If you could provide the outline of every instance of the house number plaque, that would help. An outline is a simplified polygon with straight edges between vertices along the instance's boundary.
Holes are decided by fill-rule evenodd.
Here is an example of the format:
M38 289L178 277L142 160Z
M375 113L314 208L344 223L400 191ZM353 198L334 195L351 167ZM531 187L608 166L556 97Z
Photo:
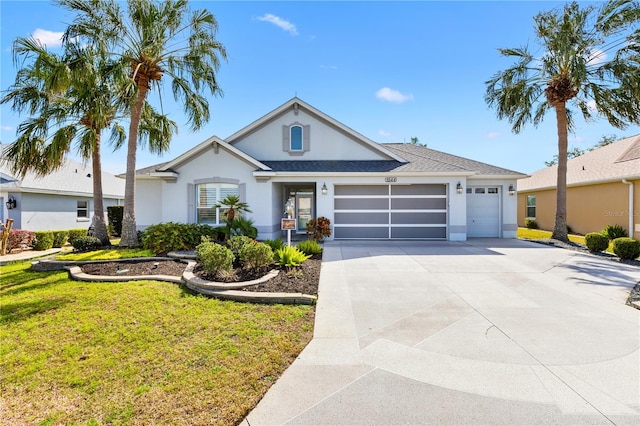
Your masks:
M397 182L397 177L385 177L385 182L389 183L393 183Z

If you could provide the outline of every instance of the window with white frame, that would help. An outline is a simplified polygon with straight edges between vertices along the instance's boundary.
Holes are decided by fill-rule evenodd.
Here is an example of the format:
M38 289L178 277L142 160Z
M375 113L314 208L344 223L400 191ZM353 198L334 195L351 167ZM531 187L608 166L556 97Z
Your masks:
M529 195L527 196L526 217L529 218L535 218L536 216L536 196L534 195Z
M304 125L296 122L290 125L283 125L283 150L293 156L302 156L306 152L310 151L310 125Z
M89 217L89 202L86 200L78 200L77 203L77 218L80 219L88 219Z
M204 224L219 225L221 222L220 208L213 207L219 202L224 199L229 195L239 195L238 184L222 183L203 183L196 185L196 219L197 223Z

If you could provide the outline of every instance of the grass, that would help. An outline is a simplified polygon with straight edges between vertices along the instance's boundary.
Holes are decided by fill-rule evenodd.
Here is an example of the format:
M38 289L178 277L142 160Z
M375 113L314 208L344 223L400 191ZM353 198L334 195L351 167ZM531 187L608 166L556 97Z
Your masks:
M536 229L531 229L519 227L517 231L517 238L536 240L537 239L546 239L551 238L552 232ZM569 240L573 242L585 245L585 240L584 236L579 235L575 235L569 234Z
M151 257L155 256L154 252L150 250L140 249L110 249L106 250L98 250L81 253L73 253L56 256L57 260L77 261L94 260L109 260L129 258L140 257Z
M257 305L216 300L193 294L177 285L154 281L138 281L126 283L91 283L70 281L66 272L32 272L27 261L0 267L0 388L3 400L0 424L72 424L76 425L179 424L202 425L239 423L256 404L271 385L311 339L314 313L313 306Z

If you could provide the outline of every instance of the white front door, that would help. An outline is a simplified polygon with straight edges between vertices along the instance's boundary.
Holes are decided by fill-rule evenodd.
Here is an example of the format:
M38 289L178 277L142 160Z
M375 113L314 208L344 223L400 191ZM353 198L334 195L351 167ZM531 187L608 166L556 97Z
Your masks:
M491 237L493 238L500 237L500 188L496 186L480 187L471 186L467 188L467 233L468 237Z

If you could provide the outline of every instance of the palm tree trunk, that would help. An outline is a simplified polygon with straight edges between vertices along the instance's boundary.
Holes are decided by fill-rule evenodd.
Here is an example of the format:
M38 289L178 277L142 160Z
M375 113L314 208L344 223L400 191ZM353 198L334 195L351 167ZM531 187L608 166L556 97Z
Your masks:
M134 247L139 245L135 215L135 195L136 185L135 181L136 161L138 134L143 105L145 100L148 89L146 85L139 85L137 97L132 109L129 130L127 152L127 164L125 178L125 193L123 213L122 230L120 246Z
M92 165L93 187L94 213L93 221L94 227L94 236L98 238L103 245L109 245L110 243L104 216L104 203L102 185L101 157L100 148L101 137L99 131L96 134L96 144L92 153Z
M555 105L557 123L558 145L558 157L557 180L556 190L557 194L555 222L552 238L568 243L566 200L567 155L568 137L568 129L566 103L562 102Z

